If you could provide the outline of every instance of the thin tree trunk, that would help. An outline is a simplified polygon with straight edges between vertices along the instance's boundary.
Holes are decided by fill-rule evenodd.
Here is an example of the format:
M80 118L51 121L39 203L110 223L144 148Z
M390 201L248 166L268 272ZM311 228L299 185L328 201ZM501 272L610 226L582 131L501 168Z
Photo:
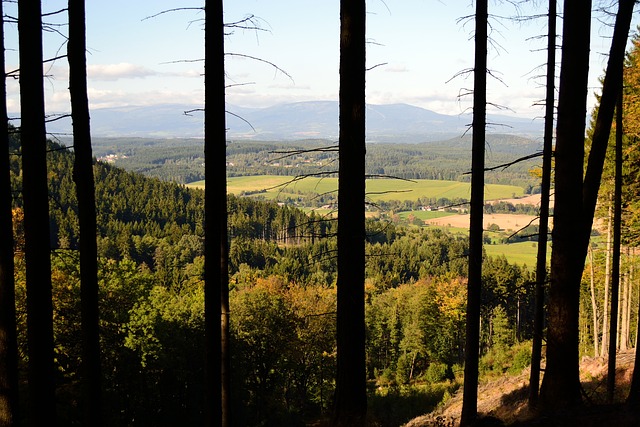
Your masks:
M599 357L599 335L597 313L597 301L595 291L594 263L593 250L590 245L588 256L589 254L590 272L590 287L591 301L593 317L593 335L594 353L594 357Z
M540 374L542 354L542 344L544 325L544 310L545 290L547 279L547 252L549 212L553 141L555 100L556 32L557 4L555 0L549 0L548 28L546 92L545 105L545 125L543 149L543 157L539 230L536 265L535 306L533 333L529 396L528 405L533 408L538 405Z
M553 410L581 403L579 373L579 287L585 258L575 251L575 238L582 230L576 218L582 218L582 185L588 75L591 10L591 1L565 0L564 7L562 60L559 89L555 160L555 196L553 238L548 309L549 313L546 366L540 392L540 403L544 409Z
M629 247L626 248L627 256L627 270L624 276L624 311L623 324L624 326L623 331L623 335L621 343L621 350L627 350L630 345L630 323L631 311L632 289L630 277L631 262L630 253Z
M231 426L230 401L229 307L228 268L226 165L225 83L224 72L224 39L223 2L219 0L207 0L205 4L205 122L204 127L205 175L209 184L205 187L205 370L205 425L210 426Z
M615 387L615 377L618 331L619 292L621 231L622 181L622 137L623 133L622 124L622 89L619 93L616 111L617 113L615 155L614 213L613 222L613 251L612 255L611 284L612 291L611 298L611 318L607 384L607 395L609 403L613 403ZM622 78L620 82L622 85Z
M365 194L365 99L366 41L365 37L366 15L366 2L362 0L340 0L341 29L340 34L339 145L338 221L337 298L337 367L335 409L335 424L339 426L361 426L365 424L367 407L366 390L364 301L365 237L365 214L364 210Z
M636 411L638 411L640 407L640 346L638 346L638 337L640 330L640 296L639 294L636 322L635 353L634 368L631 383L630 390L626 400L626 404L629 409ZM632 255L635 262L635 248L633 248Z
M6 83L4 75L0 84L0 139L1 143L0 162L0 426L12 426L17 424L18 416L18 359L16 325L15 288L14 275L14 242L12 222L12 194L10 176L9 137L8 120L6 98ZM0 40L2 44L0 52L0 69L5 70L4 39L3 23L4 23L3 5L0 1Z
M46 154L47 150L43 87L41 2L34 0L18 0L19 55L20 62L21 128L24 216L27 305L27 321L29 404L30 424L34 426L56 425L54 373L52 288L51 281L50 236Z
M96 236L97 232L96 217L95 192L88 98L87 93L85 7L84 0L69 0L68 6L69 24L68 54L69 70L69 86L71 102L75 162L74 167L74 179L76 186L80 235L81 322L83 355L82 366L83 375L82 379L83 417L85 425L102 426L101 362L100 358L97 245Z
M478 380L480 325L481 288L482 282L482 250L484 191L484 175L485 153L487 51L488 35L488 0L477 0L476 5L475 22L474 91L472 132L472 165L469 242L469 258L467 294L467 313L463 394L463 402L460 423L461 427L473 425L477 418Z
M610 267L611 269L611 252L612 238L613 222L612 207L610 204L608 211L608 217L607 238L605 260L604 298L603 307L603 326L602 349L601 353L604 358L608 354L609 332L610 334L609 325L609 292L611 280Z

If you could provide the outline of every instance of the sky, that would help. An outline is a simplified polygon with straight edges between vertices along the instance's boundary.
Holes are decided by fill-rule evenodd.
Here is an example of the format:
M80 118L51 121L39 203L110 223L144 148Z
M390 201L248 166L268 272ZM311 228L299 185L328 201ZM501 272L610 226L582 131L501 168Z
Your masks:
M203 1L87 0L88 89L91 109L97 108L174 103L203 106L203 74ZM326 0L228 0L224 2L225 23L238 22L248 18L255 29L229 28L225 43L228 111L235 107L263 107L290 102L338 99L339 39L339 2ZM445 114L468 113L472 100L473 77L468 71L473 68L473 16L475 4L472 0L367 0L367 66L366 99L369 104L407 103ZM515 8L514 1L490 0L491 40L488 62L490 72L488 98L491 113L534 118L543 116L543 107L537 105L544 97L543 81L547 27L545 19L513 20L513 16L546 13L545 1L528 2L526 8ZM589 108L593 106L609 48L612 18L594 11L591 54ZM65 59L46 64L45 92L48 112L69 112L67 66ZM53 25L54 30L45 32L45 57L54 57L64 53L64 25ZM5 24L5 35L7 70L18 69L16 24ZM9 111L18 111L18 81L8 80ZM50 12L66 8L66 0L43 0L43 11ZM67 17L63 14L46 17L47 22L61 24ZM17 14L8 4L4 11L13 17ZM631 28L637 28L637 13Z

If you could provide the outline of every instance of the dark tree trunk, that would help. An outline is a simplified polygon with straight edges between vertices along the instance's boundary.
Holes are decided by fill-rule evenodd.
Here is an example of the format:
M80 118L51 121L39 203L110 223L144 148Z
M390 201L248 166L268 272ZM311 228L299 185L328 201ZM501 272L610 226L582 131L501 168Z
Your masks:
M612 41L603 85L602 94L593 133L591 149L584 178L583 197L584 209L583 229L580 241L581 258L586 259L596 205L607 148L609 144L609 138L613 116L619 92L622 88L623 70L626 49L635 0L620 0L617 13Z
M21 128L24 217L27 308L27 322L29 401L30 424L34 426L55 425L55 399L51 273L49 212L46 153L47 149L43 89L41 1L32 0L18 0L18 7L21 113Z
M626 406L633 411L640 412L640 346L636 343L634 366L629 393L626 400ZM635 248L632 248L632 255L635 259ZM640 298L639 303L638 312L640 312Z
M622 138L623 134L622 109L622 78L621 81L616 110L616 128L615 161L614 205L613 224L613 245L611 279L611 290L610 328L609 345L607 387L607 398L609 403L613 403L615 387L615 375L618 333L618 308L621 244L621 225L622 203Z
M364 298L364 272L365 218L364 213L365 191L365 61L366 55L365 42L366 9L364 0L341 0L339 123L339 157L337 303L337 369L335 407L335 424L341 426L362 426L365 422L367 405L366 392Z
M549 318L546 368L540 392L540 402L545 409L551 410L581 403L579 375L578 334L579 289L584 259L576 248L576 238L582 230L579 219L583 216L582 185L588 73L591 12L591 1L564 0L563 40L558 109L555 161L555 194L553 240L549 302Z
M14 243L12 223L12 195L10 177L9 136L5 77L0 83L0 141L2 141L0 155L0 426L12 426L17 424L18 414L18 379L15 292L13 247ZM0 53L0 69L5 70L3 18L3 5L0 1L0 43L2 43Z
M205 123L204 127L205 175L208 183L205 187L205 332L206 338L205 361L206 389L205 387L206 426L230 426L230 378L228 261L227 224L225 96L223 2L219 0L207 0L205 6Z
M68 0L69 28L68 51L69 73L69 86L71 101L74 152L75 156L74 169L74 177L78 206L80 239L81 323L83 356L82 365L82 391L83 419L86 426L101 426L102 420L101 370L99 331L98 269L97 258L95 188L93 169L93 159L91 143L89 106L87 93L85 7L84 0Z
M556 26L557 0L550 0L549 4L546 87L545 112L545 122L543 152L539 230L537 253L535 296L534 331L533 333L529 396L528 405L533 408L537 405L538 399L540 376L543 332L544 328L544 312L545 292L547 277L547 250L551 177L553 142L555 99Z
M481 286L482 278L482 252L484 189L485 142L486 122L486 94L488 23L488 0L478 0L476 5L474 84L472 152L472 167L470 213L468 282L464 380L463 391L463 402L460 425L467 426L474 424L477 416L478 378L480 325Z

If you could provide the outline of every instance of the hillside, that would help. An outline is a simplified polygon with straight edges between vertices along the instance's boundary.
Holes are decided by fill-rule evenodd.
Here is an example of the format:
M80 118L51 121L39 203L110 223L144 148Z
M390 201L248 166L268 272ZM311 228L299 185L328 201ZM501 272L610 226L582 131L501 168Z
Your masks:
M586 406L576 411L550 416L543 416L531 411L527 406L529 375L529 368L514 376L508 375L479 384L478 413L484 417L495 417L510 426L569 426L592 427L614 426L619 427L637 427L639 420L622 411L618 406L604 406L605 398L607 371L607 362L604 358L583 357L580 367L583 387L588 400ZM444 406L429 414L418 417L406 423L403 427L440 427L458 425L462 405L462 393L460 389ZM624 399L629 389L635 358L635 349L618 353L616 360L616 380L617 399Z
M130 171L180 183L188 183L204 179L204 152L202 140L197 138L93 138L93 149L95 157ZM469 181L471 140L466 136L449 139L409 144L396 142L368 144L366 159L367 174L373 177L388 176L409 179L427 179ZM255 141L234 139L227 142L227 169L229 176L252 175L281 175L292 176L308 174L331 174L337 171L337 146L335 141L323 139ZM539 140L504 134L489 134L486 141L490 149L487 154L487 167L496 169L486 173L486 183L516 185L526 189L538 186L539 180L532 176L529 171L538 165L538 159L533 159L503 168L498 166L510 163L519 158L539 152L540 144ZM70 141L63 140L68 146Z

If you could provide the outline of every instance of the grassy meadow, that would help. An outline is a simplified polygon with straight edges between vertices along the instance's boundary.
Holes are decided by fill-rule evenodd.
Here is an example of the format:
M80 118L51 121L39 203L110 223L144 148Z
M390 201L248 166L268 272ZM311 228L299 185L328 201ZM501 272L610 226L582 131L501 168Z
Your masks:
M282 200L288 197L298 197L302 194L323 194L337 191L338 183L337 178L310 177L299 179L288 176L258 175L260 176L245 176L228 178L228 192L235 195L244 194L259 193L267 199ZM451 200L459 198L470 199L470 183L454 181L428 180L371 179L366 182L367 197L373 202L379 201L402 200L416 200L420 198L446 198ZM485 186L485 200L492 200L523 196L523 188L510 185L489 184ZM204 181L197 181L186 185L191 187L204 188Z

